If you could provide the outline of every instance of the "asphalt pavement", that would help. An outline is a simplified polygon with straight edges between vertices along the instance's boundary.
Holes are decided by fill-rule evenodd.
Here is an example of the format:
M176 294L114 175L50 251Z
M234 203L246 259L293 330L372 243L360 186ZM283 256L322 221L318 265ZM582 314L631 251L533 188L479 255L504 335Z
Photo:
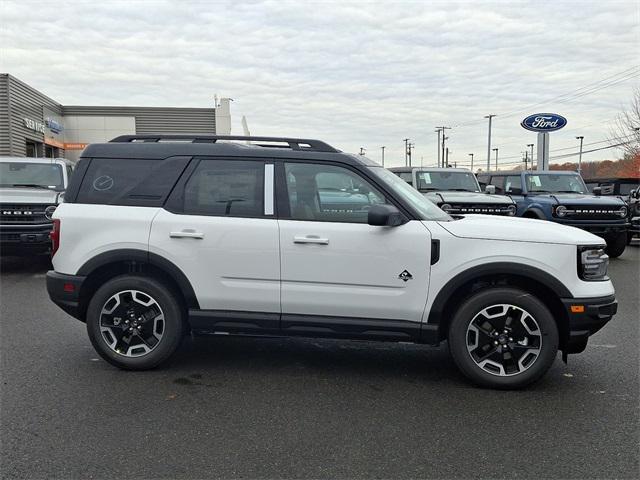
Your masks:
M47 259L0 259L0 329L1 345L0 464L1 478L305 478L638 478L639 466L639 286L640 248L635 245L611 263L610 273L617 290L620 311L611 323L593 337L585 353L570 356L566 366L559 357L542 381L523 391L508 392L480 389L469 384L455 368L444 346L437 349L416 345L300 339L269 339L218 337L186 340L169 365L150 372L121 372L100 359L89 343L84 325L58 309L47 298L44 275L49 266Z

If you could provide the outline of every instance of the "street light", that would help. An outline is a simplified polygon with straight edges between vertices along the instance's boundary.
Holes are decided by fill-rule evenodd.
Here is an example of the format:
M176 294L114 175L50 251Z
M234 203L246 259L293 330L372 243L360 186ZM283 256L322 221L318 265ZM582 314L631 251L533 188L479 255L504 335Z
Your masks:
M385 150L386 146L381 146L382 156L382 165L384 168L384 158Z
M490 171L490 164L491 142L491 136L492 122L492 118L496 116L495 114L491 114L484 117L489 119L488 135L488 139L487 160L487 171Z
M493 148L495 149L491 149L495 152L495 167L497 171L498 169L498 148Z
M405 144L405 166L409 165L408 164L408 143L410 139L408 138L403 139L403 140Z
M471 157L471 168L470 168L473 173L473 166L474 158L474 154L472 153L467 154Z
M579 140L580 140L579 155L578 170L577 170L579 175L581 175L581 164L583 149L583 141L584 137L582 136L576 136L575 138Z

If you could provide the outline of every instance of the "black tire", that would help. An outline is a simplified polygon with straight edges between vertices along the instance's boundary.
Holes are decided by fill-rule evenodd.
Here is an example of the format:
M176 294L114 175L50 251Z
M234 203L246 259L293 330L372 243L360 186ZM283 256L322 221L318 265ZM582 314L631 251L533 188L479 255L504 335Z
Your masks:
M86 318L87 330L91 343L102 358L113 365L126 370L144 370L156 367L169 358L179 346L183 337L185 321L184 309L176 294L162 283L149 277L130 275L123 275L109 280L96 291L89 304ZM146 320L140 321L141 334L150 328L160 330L161 339L157 340L153 331L148 336L150 340L155 340L151 350L138 356L127 356L133 348L129 348L125 354L116 352L115 348L122 350L119 346L126 344L116 342L114 348L110 347L107 338L115 340L124 328L124 321L119 317L106 315L102 322L108 326L108 318L116 318L119 325L105 333L101 332L101 320L103 308L107 308L107 302L127 304L127 291L136 291L142 293L134 295L140 299L151 299L159 308L162 315L153 317L157 310L153 311L149 316L154 325ZM131 336L133 343L141 346L137 350L144 349L142 336L134 332ZM142 311L156 307L142 307L131 300L131 309L138 308ZM116 296L123 301L110 300Z
M449 348L454 361L464 375L479 386L501 389L515 389L522 388L540 379L547 371L555 360L558 349L559 339L558 328L552 315L546 306L537 298L531 294L515 288L502 288L494 287L475 293L462 304L455 314L449 327L448 338ZM473 355L467 345L474 336L475 345L482 343L494 344L484 340L494 338L490 334L477 330L470 333L468 329L475 326L471 323L483 318L479 314L491 306L509 305L513 308L504 307L506 317L513 315L523 315L521 311L528 313L533 320L540 343L537 355L528 365L523 367L515 361L516 355L523 354L519 359L526 360L534 356L533 351L526 349L529 344L523 337L522 345L517 341L509 343L513 338L500 336L500 341L504 340L507 344L497 347L489 346L497 349L495 354L507 358L509 347L513 353L510 361L517 365L506 363L500 372L490 372L486 368L495 369L496 362L483 368ZM517 321L514 325L512 320L507 324L522 330L523 325ZM505 321L501 327L495 326L499 330L508 328ZM495 323L501 322L497 316Z
M606 238L606 251L607 255L611 258L616 258L620 256L624 251L627 245L627 239L628 241L627 233L623 232Z

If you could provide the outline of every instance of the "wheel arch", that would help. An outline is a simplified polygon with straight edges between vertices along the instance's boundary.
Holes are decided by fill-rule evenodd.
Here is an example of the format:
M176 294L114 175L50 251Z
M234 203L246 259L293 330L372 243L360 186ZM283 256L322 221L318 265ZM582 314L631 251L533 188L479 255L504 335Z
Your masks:
M198 301L191 283L181 269L172 262L157 254L143 250L133 249L118 249L100 254L83 264L78 271L76 275L86 277L79 292L79 317L84 319L90 299L97 289L105 282L114 277L125 274L140 274L150 276L161 281L174 290L181 298L187 308L199 308Z
M538 207L532 207L528 208L523 212L522 217L529 218L534 218L544 220L548 219L547 218L544 213L542 209Z
M431 332L437 331L437 341L446 339L449 324L455 312L466 298L480 290L496 286L510 286L522 289L533 294L548 307L558 326L561 348L565 345L569 334L569 319L560 298L573 298L572 294L562 282L550 274L535 267L523 264L503 262L477 266L455 276L438 292L429 312L426 328Z

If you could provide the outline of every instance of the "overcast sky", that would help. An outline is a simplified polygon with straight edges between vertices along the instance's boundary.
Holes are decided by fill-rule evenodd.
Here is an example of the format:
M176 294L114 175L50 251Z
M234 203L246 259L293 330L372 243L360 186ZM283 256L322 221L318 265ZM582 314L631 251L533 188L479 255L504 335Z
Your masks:
M567 128L551 134L552 156L577 151L576 135L584 135L585 150L605 145L609 125L640 83L640 1L443 2L306 2L104 1L57 1L0 0L0 71L10 73L65 105L213 106L213 95L232 97L233 133L241 134L240 117L245 114L252 134L320 138L343 150L353 152L364 146L370 158L380 161L380 146L387 145L387 166L404 163L402 139L408 137L415 143L414 164L435 165L437 136L433 127L444 125L455 127L449 131L450 161L468 165L470 152L484 165L487 153L487 113L495 114L493 136L502 163L517 161L536 135L519 127L521 119L532 112L556 112L568 118ZM618 157L615 149L586 154L585 161Z

